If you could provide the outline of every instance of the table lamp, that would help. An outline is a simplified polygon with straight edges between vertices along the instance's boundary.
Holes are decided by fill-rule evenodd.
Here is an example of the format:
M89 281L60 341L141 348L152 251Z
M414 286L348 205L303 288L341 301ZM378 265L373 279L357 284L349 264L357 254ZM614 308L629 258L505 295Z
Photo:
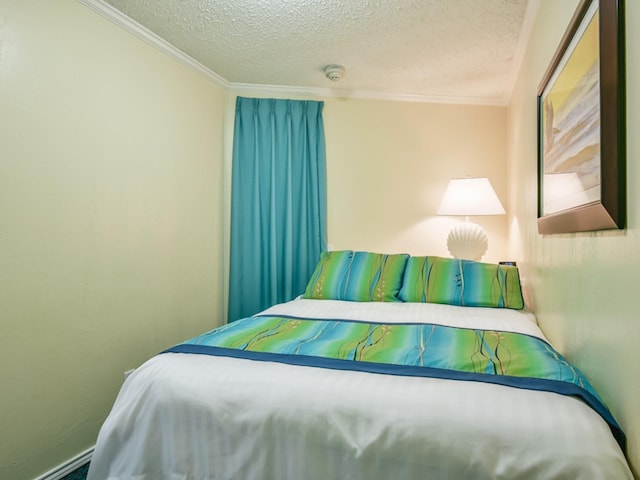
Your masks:
M479 225L469 221L469 216L490 215L498 215L506 213L488 178L474 178L468 177L464 178L451 179L448 185L437 211L437 215L460 216L465 216L465 221L454 226L447 238L447 246L449 251L454 258L473 260L480 260L487 250L488 246L488 238L483 228Z

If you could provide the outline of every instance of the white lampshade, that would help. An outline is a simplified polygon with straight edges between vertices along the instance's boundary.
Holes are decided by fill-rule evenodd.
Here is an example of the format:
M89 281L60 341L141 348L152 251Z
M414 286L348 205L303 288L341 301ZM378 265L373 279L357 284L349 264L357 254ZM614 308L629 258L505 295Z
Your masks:
M505 214L505 211L492 186L488 178L459 178L450 180L437 212L438 215L461 215L465 216L480 215L494 215Z
M468 216L475 215L497 215L506 213L493 188L487 178L460 178L450 180L437 212L438 215L466 216L466 220L455 226L448 235L447 244L450 253L455 258L474 260L480 260L488 248L488 239L486 233L482 227L468 220Z

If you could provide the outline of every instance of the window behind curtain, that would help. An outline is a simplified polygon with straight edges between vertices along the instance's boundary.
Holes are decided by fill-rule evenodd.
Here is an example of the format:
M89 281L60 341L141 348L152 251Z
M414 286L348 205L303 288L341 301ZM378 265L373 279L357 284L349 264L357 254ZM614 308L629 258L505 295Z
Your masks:
M323 102L238 97L236 103L232 175L231 231L229 302L229 322L252 315L274 304L290 300L302 293L322 251L326 250L326 178L325 145L322 116Z

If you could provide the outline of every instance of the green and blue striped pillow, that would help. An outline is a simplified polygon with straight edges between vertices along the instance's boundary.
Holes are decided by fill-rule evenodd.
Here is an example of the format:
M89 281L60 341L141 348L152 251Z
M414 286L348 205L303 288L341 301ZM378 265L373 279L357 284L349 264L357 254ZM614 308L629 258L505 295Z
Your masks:
M468 306L522 309L524 305L517 266L512 266L484 263L467 260L429 256L423 257L411 257L407 262L402 286L399 295L400 300L407 302L424 302Z
M323 252L317 265L307 285L303 298L312 299L340 299L344 277L350 263L353 252L348 250L340 251Z
M398 294L401 287L405 268L409 255L405 254L385 254L366 252L345 251L338 251L324 252L306 288L303 298L314 299L328 299L358 301L398 301Z

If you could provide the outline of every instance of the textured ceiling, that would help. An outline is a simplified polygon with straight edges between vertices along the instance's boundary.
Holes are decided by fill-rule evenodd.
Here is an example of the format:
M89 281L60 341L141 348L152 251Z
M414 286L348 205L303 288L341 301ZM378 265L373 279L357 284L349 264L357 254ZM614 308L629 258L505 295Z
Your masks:
M520 39L526 23L527 0L104 0L109 4L232 84L291 87L315 89L329 87L343 92L375 95L436 97L491 103L505 103L509 96L522 43ZM321 69L328 64L342 64L347 71L341 81L332 82L325 77Z

